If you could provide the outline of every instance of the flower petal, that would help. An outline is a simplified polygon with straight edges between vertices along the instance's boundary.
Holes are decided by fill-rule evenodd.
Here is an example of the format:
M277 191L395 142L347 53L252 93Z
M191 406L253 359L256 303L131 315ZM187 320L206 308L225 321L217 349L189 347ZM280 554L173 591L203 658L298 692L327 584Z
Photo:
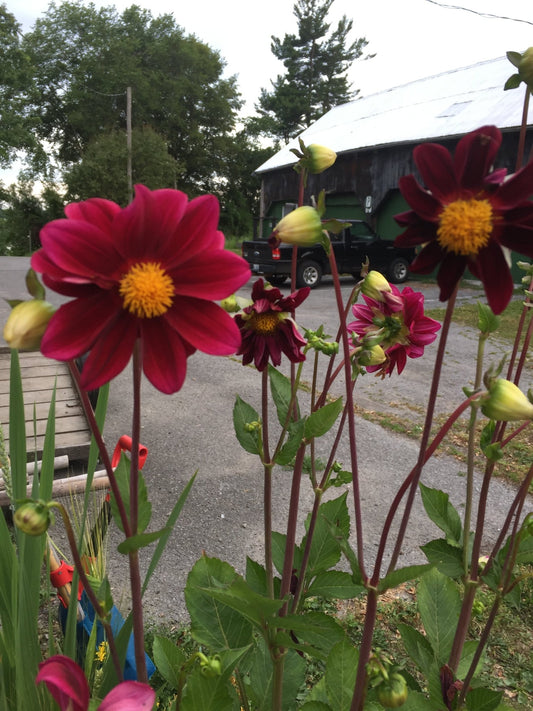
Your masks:
M456 196L459 190L452 158L448 150L439 144L430 143L420 145L415 148L413 152L414 161L418 168L425 184L437 200L442 201L447 201Z
M138 326L135 319L123 311L114 313L114 318L110 320L105 330L99 334L84 363L80 381L82 389L89 390L94 390L113 379L126 367L132 354L135 342L139 334Z
M109 200L98 198L91 198L84 201L70 204L65 207L65 213L67 217L72 220L82 220L96 226L103 231L109 230L114 217L121 209L119 205Z
M82 669L71 659L62 655L55 655L39 664L39 671L36 678L36 683L44 682L53 697L58 704L61 711L87 711L90 699L90 693L88 684Z
M241 337L239 329L234 319L219 306L209 301L198 299L181 297L176 303L174 307L165 314L165 318L176 332L193 346L205 353L216 355L230 355L237 351L241 343Z
M527 200L533 195L533 161L530 161L527 165L513 175L507 180L502 183L492 198L493 205L504 207L508 209L516 206L525 200Z
M437 282L440 288L439 300L447 302L464 273L466 266L466 261L464 257L450 253L446 253L437 276Z
M155 388L164 393L169 394L179 391L183 385L185 379L187 366L187 358L195 349L183 339L164 319L145 319L141 326L141 332L143 348L143 369L146 376Z
M220 250L215 250L206 253L202 253L185 262L171 272L175 285L175 293L179 295L192 296L208 299L222 299L233 293L250 279L251 274L249 264L240 256L228 251Z
M483 184L485 177L490 171L501 144L502 136L498 128L494 126L484 126L464 136L459 142L455 150L454 159L456 174L461 187L470 190L477 191Z
M413 175L408 175L399 179L399 188L402 195L415 212L412 213L422 219L436 222L443 208L441 202L435 198L435 196L423 189ZM396 221L401 225L406 223L402 222L410 213L403 213L395 216Z
M468 265L474 275L481 280L484 286L487 299L489 305L494 314L498 315L506 308L510 301L514 290L513 280L503 252L501 248L498 244L491 242L486 249L481 250L475 263Z
M141 711L144 709L151 711L155 702L156 695L154 690L146 684L135 681L124 681L113 688L106 696L98 708L98 711Z

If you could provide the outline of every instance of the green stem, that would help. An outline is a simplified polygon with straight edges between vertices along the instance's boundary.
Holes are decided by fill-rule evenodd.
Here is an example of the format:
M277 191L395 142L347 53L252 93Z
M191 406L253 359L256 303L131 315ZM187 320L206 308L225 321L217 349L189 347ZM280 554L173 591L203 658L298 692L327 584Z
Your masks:
M273 656L273 666L272 711L282 711L283 693L283 680L285 657L285 652L275 652L275 656Z
M274 595L273 572L272 541L272 464L270 461L269 442L268 411L268 372L266 368L262 371L262 439L264 470L264 528L265 566L267 582L267 589L269 597L273 599Z

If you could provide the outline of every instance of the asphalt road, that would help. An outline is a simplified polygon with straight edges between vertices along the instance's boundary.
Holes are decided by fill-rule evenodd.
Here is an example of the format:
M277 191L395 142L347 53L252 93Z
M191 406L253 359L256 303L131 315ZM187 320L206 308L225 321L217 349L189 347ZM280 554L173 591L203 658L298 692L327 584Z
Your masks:
M226 560L243 573L247 556L262 561L262 471L257 459L240 448L233 432L232 409L236 394L260 410L260 376L253 368L243 367L238 358L217 358L197 353L189 359L187 381L179 393L165 397L144 381L142 391L143 406L142 441L150 450L144 471L153 508L152 530L162 527L173 504L192 474L198 469L196 482L146 596L146 617L155 624L174 624L187 619L182 595L188 571L203 552ZM417 458L417 443L361 418L357 418L357 442L360 471L366 566L371 569L383 521L398 484L411 469ZM423 416L432 364L437 347L434 343L419 360L409 362L403 374L382 380L366 374L356 388L357 405L380 412L391 412L415 419ZM451 411L462 399L462 387L472 381L474 369L475 335L464 328L452 328L437 409ZM113 382L104 436L111 450L119 436L131 432L131 375L129 368ZM423 482L445 490L460 510L465 492L464 465L456 459L439 455L425 467ZM300 307L296 318L303 327L316 327L323 322L328 333L337 333L333 287L327 280ZM418 547L441 533L427 520L418 499L403 547L400 564L410 564L425 561ZM491 486L486 529L486 547L495 539L514 494L514 488L496 479ZM125 560L115 550L120 538L112 529L108 549L108 567L117 606L127 608L128 578ZM27 265L26 261L0 257L0 297L24 298L23 278ZM274 530L284 531L291 479L290 472L279 468L274 472ZM302 522L312 503L312 489L307 480L302 483L301 512ZM411 284L425 293L427 307L439 306L435 285ZM337 459L349 467L348 442L342 442ZM462 292L460 299L483 298L483 292L474 288ZM492 343L486 358L501 358L502 344ZM318 450L322 459L326 459L331 436L327 435ZM353 280L345 279L342 287L346 297L351 290ZM306 362L303 380L311 382L311 368ZM4 323L9 308L0 304L0 317ZM531 385L531 371L526 372L524 390ZM249 296L251 283L239 293ZM302 409L308 397L304 391L301 396ZM145 567L149 549L142 553ZM476 492L481 483L476 477Z

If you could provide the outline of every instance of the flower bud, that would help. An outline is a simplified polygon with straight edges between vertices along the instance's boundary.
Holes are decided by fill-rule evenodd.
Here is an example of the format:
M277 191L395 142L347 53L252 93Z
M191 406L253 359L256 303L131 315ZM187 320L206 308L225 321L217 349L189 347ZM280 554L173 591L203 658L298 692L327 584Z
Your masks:
M49 302L34 299L17 304L12 310L4 327L3 336L5 340L12 349L33 350L38 350L43 335L55 309Z
M310 206L302 206L288 213L275 227L268 242L275 247L281 242L303 246L318 243L322 241L323 226L319 214L316 209Z
M309 173L314 174L318 174L323 172L334 164L337 156L335 152L328 148L317 144L312 144L307 147L307 156L303 162Z
M389 678L383 680L379 685L377 691L378 701L386 708L397 708L403 705L407 699L408 695L408 689L407 684L403 676L398 673L392 673Z
M39 500L35 501L28 499L22 502L15 511L14 518L14 522L19 529L28 535L33 536L38 536L46 532L52 520L52 515L49 506L43 501Z
M385 352L380 345L374 345L369 348L364 348L358 355L358 361L361 366L375 366L384 363L387 359Z
M533 419L533 405L517 386L505 379L496 379L490 386L488 395L481 405L481 409L484 415L489 418L498 421L517 421Z
M220 302L220 306L228 313L234 313L239 312L240 308L237 302L237 298L235 294L234 294L224 299Z
M533 91L533 47L529 47L522 55L518 67L520 78L528 85L529 89Z
M379 302L384 302L385 298L384 293L392 293L392 289L386 278L379 272L375 270L370 270L364 279L361 286L361 290L363 294Z

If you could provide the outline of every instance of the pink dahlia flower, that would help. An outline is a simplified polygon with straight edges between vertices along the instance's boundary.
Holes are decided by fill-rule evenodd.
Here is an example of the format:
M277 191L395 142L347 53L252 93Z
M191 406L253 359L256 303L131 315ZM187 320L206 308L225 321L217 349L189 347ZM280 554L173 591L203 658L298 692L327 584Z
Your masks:
M424 296L419 292L415 292L409 287L405 287L401 293L396 286L391 285L392 295L397 298L382 301L363 295L365 304L356 304L351 308L356 320L347 325L348 331L355 333L361 339L372 336L385 352L386 360L381 365L367 366L367 371L390 376L396 367L399 374L405 367L407 357L417 358L423 355L424 348L435 340L437 332L441 327L440 323L424 315Z
M138 184L133 202L123 209L113 202L97 198L68 205L65 210L66 218L50 222L40 232L42 248L32 256L32 269L43 274L43 282L58 293L74 298L60 307L49 323L41 344L41 351L46 356L60 360L70 360L89 352L82 374L82 387L90 391L109 381L124 369L132 354L135 343L140 338L144 373L156 388L165 393L178 392L185 379L187 358L197 349L213 355L230 355L240 346L240 332L232 318L214 301L228 297L251 277L248 264L240 257L224 249L224 237L217 229L219 213L218 200L209 194L189 201L183 192L167 189L152 191Z
M285 298L279 289L263 283L263 279L258 279L254 284L252 292L253 303L234 317L241 333L242 341L238 354L243 356L242 364L246 365L254 361L256 367L260 372L265 369L270 358L274 366L279 366L282 352L293 362L305 361L305 356L300 350L307 342L299 333L291 314L307 297L310 291L309 287L303 287Z
M505 169L491 170L502 140L501 132L494 126L485 126L466 135L458 142L453 158L445 147L430 143L417 146L414 151L414 161L427 188L421 187L413 175L404 176L399 182L400 192L413 210L395 216L396 222L407 229L394 241L400 247L424 246L409 268L414 272L429 273L440 265L437 277L441 301L448 300L466 268L483 283L489 305L494 313L500 314L509 303L514 287L504 248L510 249L533 258L533 202L529 199L533 194L533 161L505 181Z
M59 706L60 711L87 711L90 703L90 693L88 683L82 670L71 658L61 655L56 655L39 664L39 671L36 679L36 683L44 682L52 696ZM152 709L155 701L155 691L146 684L134 681L126 681L119 684L110 691L98 707L97 711L139 711Z

